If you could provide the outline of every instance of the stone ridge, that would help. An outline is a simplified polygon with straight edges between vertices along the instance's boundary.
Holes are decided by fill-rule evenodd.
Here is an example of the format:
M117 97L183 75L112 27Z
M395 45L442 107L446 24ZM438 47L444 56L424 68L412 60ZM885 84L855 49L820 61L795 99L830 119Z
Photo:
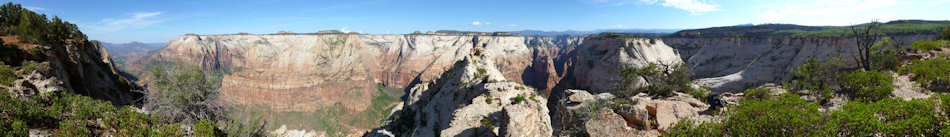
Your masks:
M547 99L538 95L536 90L519 83L507 81L496 68L490 57L480 53L480 48L476 48L475 52L456 63L454 67L443 73L441 78L431 82L420 84L412 88L403 108L394 114L388 125L370 133L390 133L389 136L501 136L534 137L551 136L553 132L547 107ZM383 134L372 134L366 136L387 136Z

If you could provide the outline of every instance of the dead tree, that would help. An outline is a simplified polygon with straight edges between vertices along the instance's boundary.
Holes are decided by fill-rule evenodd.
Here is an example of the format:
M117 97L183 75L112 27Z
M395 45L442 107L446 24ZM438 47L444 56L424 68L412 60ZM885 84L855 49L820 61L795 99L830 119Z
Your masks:
M871 70L871 62L870 60L872 47L877 40L882 34L874 32L874 28L875 29L880 26L880 22L874 21L869 23L861 28L863 26L858 26L858 25L850 27L856 41L858 52L858 56L854 58L864 70Z

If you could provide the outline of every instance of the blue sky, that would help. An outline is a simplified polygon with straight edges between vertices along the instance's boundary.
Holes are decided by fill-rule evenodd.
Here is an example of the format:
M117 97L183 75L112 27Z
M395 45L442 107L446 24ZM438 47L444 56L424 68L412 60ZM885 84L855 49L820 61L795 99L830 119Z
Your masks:
M30 0L12 0L32 10L49 15L54 15L79 25L90 39L121 43L133 41L150 42L166 42L186 33L209 34L222 34L244 32L263 34L286 30L293 32L315 32L321 30L338 30L377 34L394 34L409 33L416 30L431 31L447 29L479 31L510 31L531 29L548 31L614 29L685 29L735 25L739 24L786 23L808 25L847 25L868 22L872 20L886 21L904 19L950 20L950 0L791 0L787 1L773 0L259 0L251 1L229 0ZM5 3L11 0L0 0Z

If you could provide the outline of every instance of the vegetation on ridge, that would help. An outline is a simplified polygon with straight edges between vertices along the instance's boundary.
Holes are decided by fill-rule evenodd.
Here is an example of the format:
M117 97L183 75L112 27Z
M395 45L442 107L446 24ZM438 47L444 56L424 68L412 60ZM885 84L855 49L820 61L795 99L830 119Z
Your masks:
M870 103L856 102L850 102L844 105L838 110L818 111L819 104L803 100L798 96L790 93L786 93L775 99L761 100L745 100L736 105L731 106L726 119L715 121L698 123L687 120L681 121L672 127L662 136L691 137L706 136L710 137L729 136L880 136L950 136L950 112L946 106L950 106L950 95L937 94L929 98L905 101L899 98L888 98Z
M837 26L805 26L789 24L760 24L762 25L740 26L730 26L688 30L683 30L668 36L671 37L822 37L849 36L853 35L850 28ZM940 34L943 29L950 25L950 21L934 21L912 20L899 20L883 23L880 27L880 33L887 35L931 34ZM869 24L860 24L855 26L862 27Z

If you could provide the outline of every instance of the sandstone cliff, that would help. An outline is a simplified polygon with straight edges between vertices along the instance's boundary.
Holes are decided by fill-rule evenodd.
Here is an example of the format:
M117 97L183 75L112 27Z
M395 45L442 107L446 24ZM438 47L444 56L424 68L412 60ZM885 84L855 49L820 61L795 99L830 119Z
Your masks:
M0 58L6 64L19 65L18 76L12 85L6 85L10 91L20 95L30 96L52 92L71 92L109 101L116 105L136 105L142 102L143 93L135 91L137 87L126 78L120 75L105 49L96 41L84 41L62 45L54 45L19 43L14 39L4 37L4 43L12 45L20 45L16 47L1 47L4 52L4 56ZM21 51L32 51L27 53Z
M482 48L478 48L473 54L456 63L453 68L447 71L438 79L431 82L418 85L412 88L403 108L393 114L390 122L381 129L372 132L366 136L488 136L535 137L552 136L552 130L548 116L547 99L538 95L535 89L515 82L507 81L496 67L490 56L478 52Z
M857 51L855 40L849 37L749 37L687 38L669 37L662 40L666 43L676 49L682 54L681 58L686 61L698 84L711 87L715 91L731 91L736 92L748 88L758 86L764 83L780 83L791 78L793 69L802 64L809 58L813 57L821 60L835 58L840 58L846 66L855 66L853 56ZM900 35L891 37L893 42L898 42L902 45L908 45L916 41L933 39L935 35Z
M147 80L146 68L151 64L159 62L171 62L198 65L208 70L224 72L221 88L225 99L239 105L254 106L264 106L278 112L312 112L340 104L347 112L362 112L373 106L379 105L367 100L380 96L375 87L382 86L405 89L407 93L420 84L438 79L457 62L472 54L475 48L483 49L479 54L487 57L503 79L537 89L539 95L548 95L550 100L559 100L567 97L564 89L582 89L594 93L612 93L617 86L620 71L627 68L644 66L650 63L670 65L685 64L692 70L698 85L708 86L719 92L736 91L766 83L775 83L790 78L790 71L810 57L822 59L841 57L846 61L854 50L853 39L830 37L785 38L781 37L729 38L685 38L675 37L653 38L625 38L562 36L554 37L532 36L427 35L418 35L287 34L283 35L185 35L176 40L171 41L167 47L137 64L131 65L131 70ZM894 36L894 40L906 44L919 40L930 39L931 35ZM360 133L373 127L345 125L350 133ZM547 103L553 113L563 111L553 103ZM393 106L397 102L384 102L383 106ZM555 119L552 124L556 127L562 122Z

